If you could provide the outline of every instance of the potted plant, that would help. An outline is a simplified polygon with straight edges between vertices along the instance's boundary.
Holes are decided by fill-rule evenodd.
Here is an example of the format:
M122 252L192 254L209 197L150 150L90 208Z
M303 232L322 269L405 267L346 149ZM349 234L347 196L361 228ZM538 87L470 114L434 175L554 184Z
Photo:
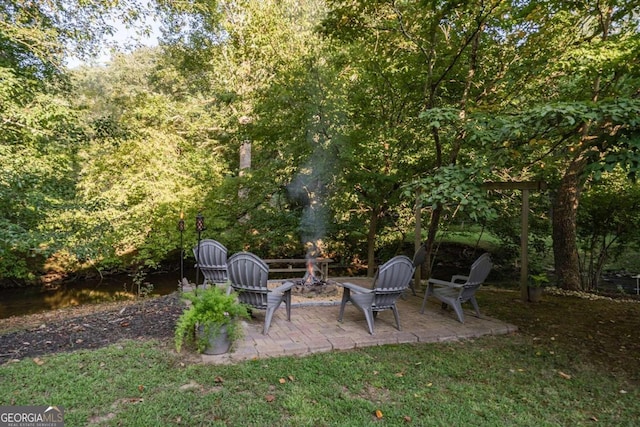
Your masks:
M191 302L190 306L178 319L175 332L175 341L176 349L180 351L184 343L194 343L199 352L207 354L221 354L229 351L233 343L242 336L242 327L240 320L249 318L249 313L247 307L238 301L235 295L230 295L221 287L211 286L205 289L201 289L196 293L183 293L184 298Z
M536 274L531 274L528 286L528 298L530 302L537 302L540 300L542 293L542 288L544 284L549 283L548 276L543 272Z

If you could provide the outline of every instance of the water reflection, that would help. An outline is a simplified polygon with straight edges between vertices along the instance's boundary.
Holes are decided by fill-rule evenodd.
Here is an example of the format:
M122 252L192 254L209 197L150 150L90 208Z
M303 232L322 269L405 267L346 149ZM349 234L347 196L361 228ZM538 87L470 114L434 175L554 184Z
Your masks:
M126 275L99 280L84 281L80 283L71 283L62 285L55 289L49 289L37 287L8 289L0 289L0 318L30 314L88 304L121 301L135 299L138 291L137 286L132 283L132 277ZM151 295L165 295L178 290L179 273L149 274L144 280L154 286Z
M86 304L117 301L134 299L135 295L129 292L121 291L112 292L105 290L83 289L74 289L63 292L55 292L51 295L44 296L43 303L48 309L55 309Z

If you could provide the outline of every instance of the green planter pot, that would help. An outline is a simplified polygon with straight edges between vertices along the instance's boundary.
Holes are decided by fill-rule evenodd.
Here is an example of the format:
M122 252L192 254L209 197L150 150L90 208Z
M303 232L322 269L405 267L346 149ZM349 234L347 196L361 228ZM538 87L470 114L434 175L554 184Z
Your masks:
M206 332L204 326L199 326L197 329L198 336L203 338L206 340L207 344L203 351L204 354L211 355L217 355L229 352L231 346L231 342L229 338L226 325L223 325L218 331L214 327L210 332L210 336L206 337L204 336Z
M540 287L529 286L528 289L528 300L531 302L539 302L541 299L543 289L544 288Z

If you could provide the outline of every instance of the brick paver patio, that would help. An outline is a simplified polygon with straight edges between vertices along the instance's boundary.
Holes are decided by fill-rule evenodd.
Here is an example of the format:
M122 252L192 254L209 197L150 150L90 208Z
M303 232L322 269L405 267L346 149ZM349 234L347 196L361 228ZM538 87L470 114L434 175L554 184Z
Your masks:
M267 336L262 334L264 318L264 311L254 310L255 318L244 325L244 338L235 344L235 351L222 355L202 355L202 361L206 363L232 363L240 361L290 355L304 356L312 353L351 349L361 347L390 344L439 342L474 338L486 335L508 334L518 330L515 326L495 319L482 316L478 319L472 309L465 310L465 324L460 323L452 310L443 310L439 302L429 300L424 314L420 314L423 295L414 296L409 294L405 299L399 299L398 306L402 330L396 330L392 311L388 310L379 313L375 322L375 335L369 335L364 316L357 308L350 304L346 305L343 323L338 322L339 302L329 303L325 302L293 303L290 323L286 318L286 311L283 304L275 313Z

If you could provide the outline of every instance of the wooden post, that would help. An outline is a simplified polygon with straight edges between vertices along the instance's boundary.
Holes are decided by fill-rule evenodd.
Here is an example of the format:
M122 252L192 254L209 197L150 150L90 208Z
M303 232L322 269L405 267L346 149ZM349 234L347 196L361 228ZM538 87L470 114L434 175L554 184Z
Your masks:
M419 188L416 194L415 211L415 223L414 246L414 253L417 252L422 244L421 227L421 200L420 202L421 191ZM422 264L416 268L414 275L414 292L421 288L421 274Z
M520 290L522 302L528 301L528 224L529 202L529 191L541 191L546 189L546 183L541 181L534 181L530 182L487 182L481 187L486 190L522 190L521 229L521 249Z
M246 140L241 143L240 149L240 161L239 176L242 177L245 175L245 172L251 169L252 151L252 146L250 140ZM248 194L248 188L239 187L238 191L238 195L240 199L246 199ZM243 220L248 220L248 214L246 214Z
M521 228L521 260L520 283L520 292L522 301L528 301L528 224L529 202L529 189L523 189L522 194Z

